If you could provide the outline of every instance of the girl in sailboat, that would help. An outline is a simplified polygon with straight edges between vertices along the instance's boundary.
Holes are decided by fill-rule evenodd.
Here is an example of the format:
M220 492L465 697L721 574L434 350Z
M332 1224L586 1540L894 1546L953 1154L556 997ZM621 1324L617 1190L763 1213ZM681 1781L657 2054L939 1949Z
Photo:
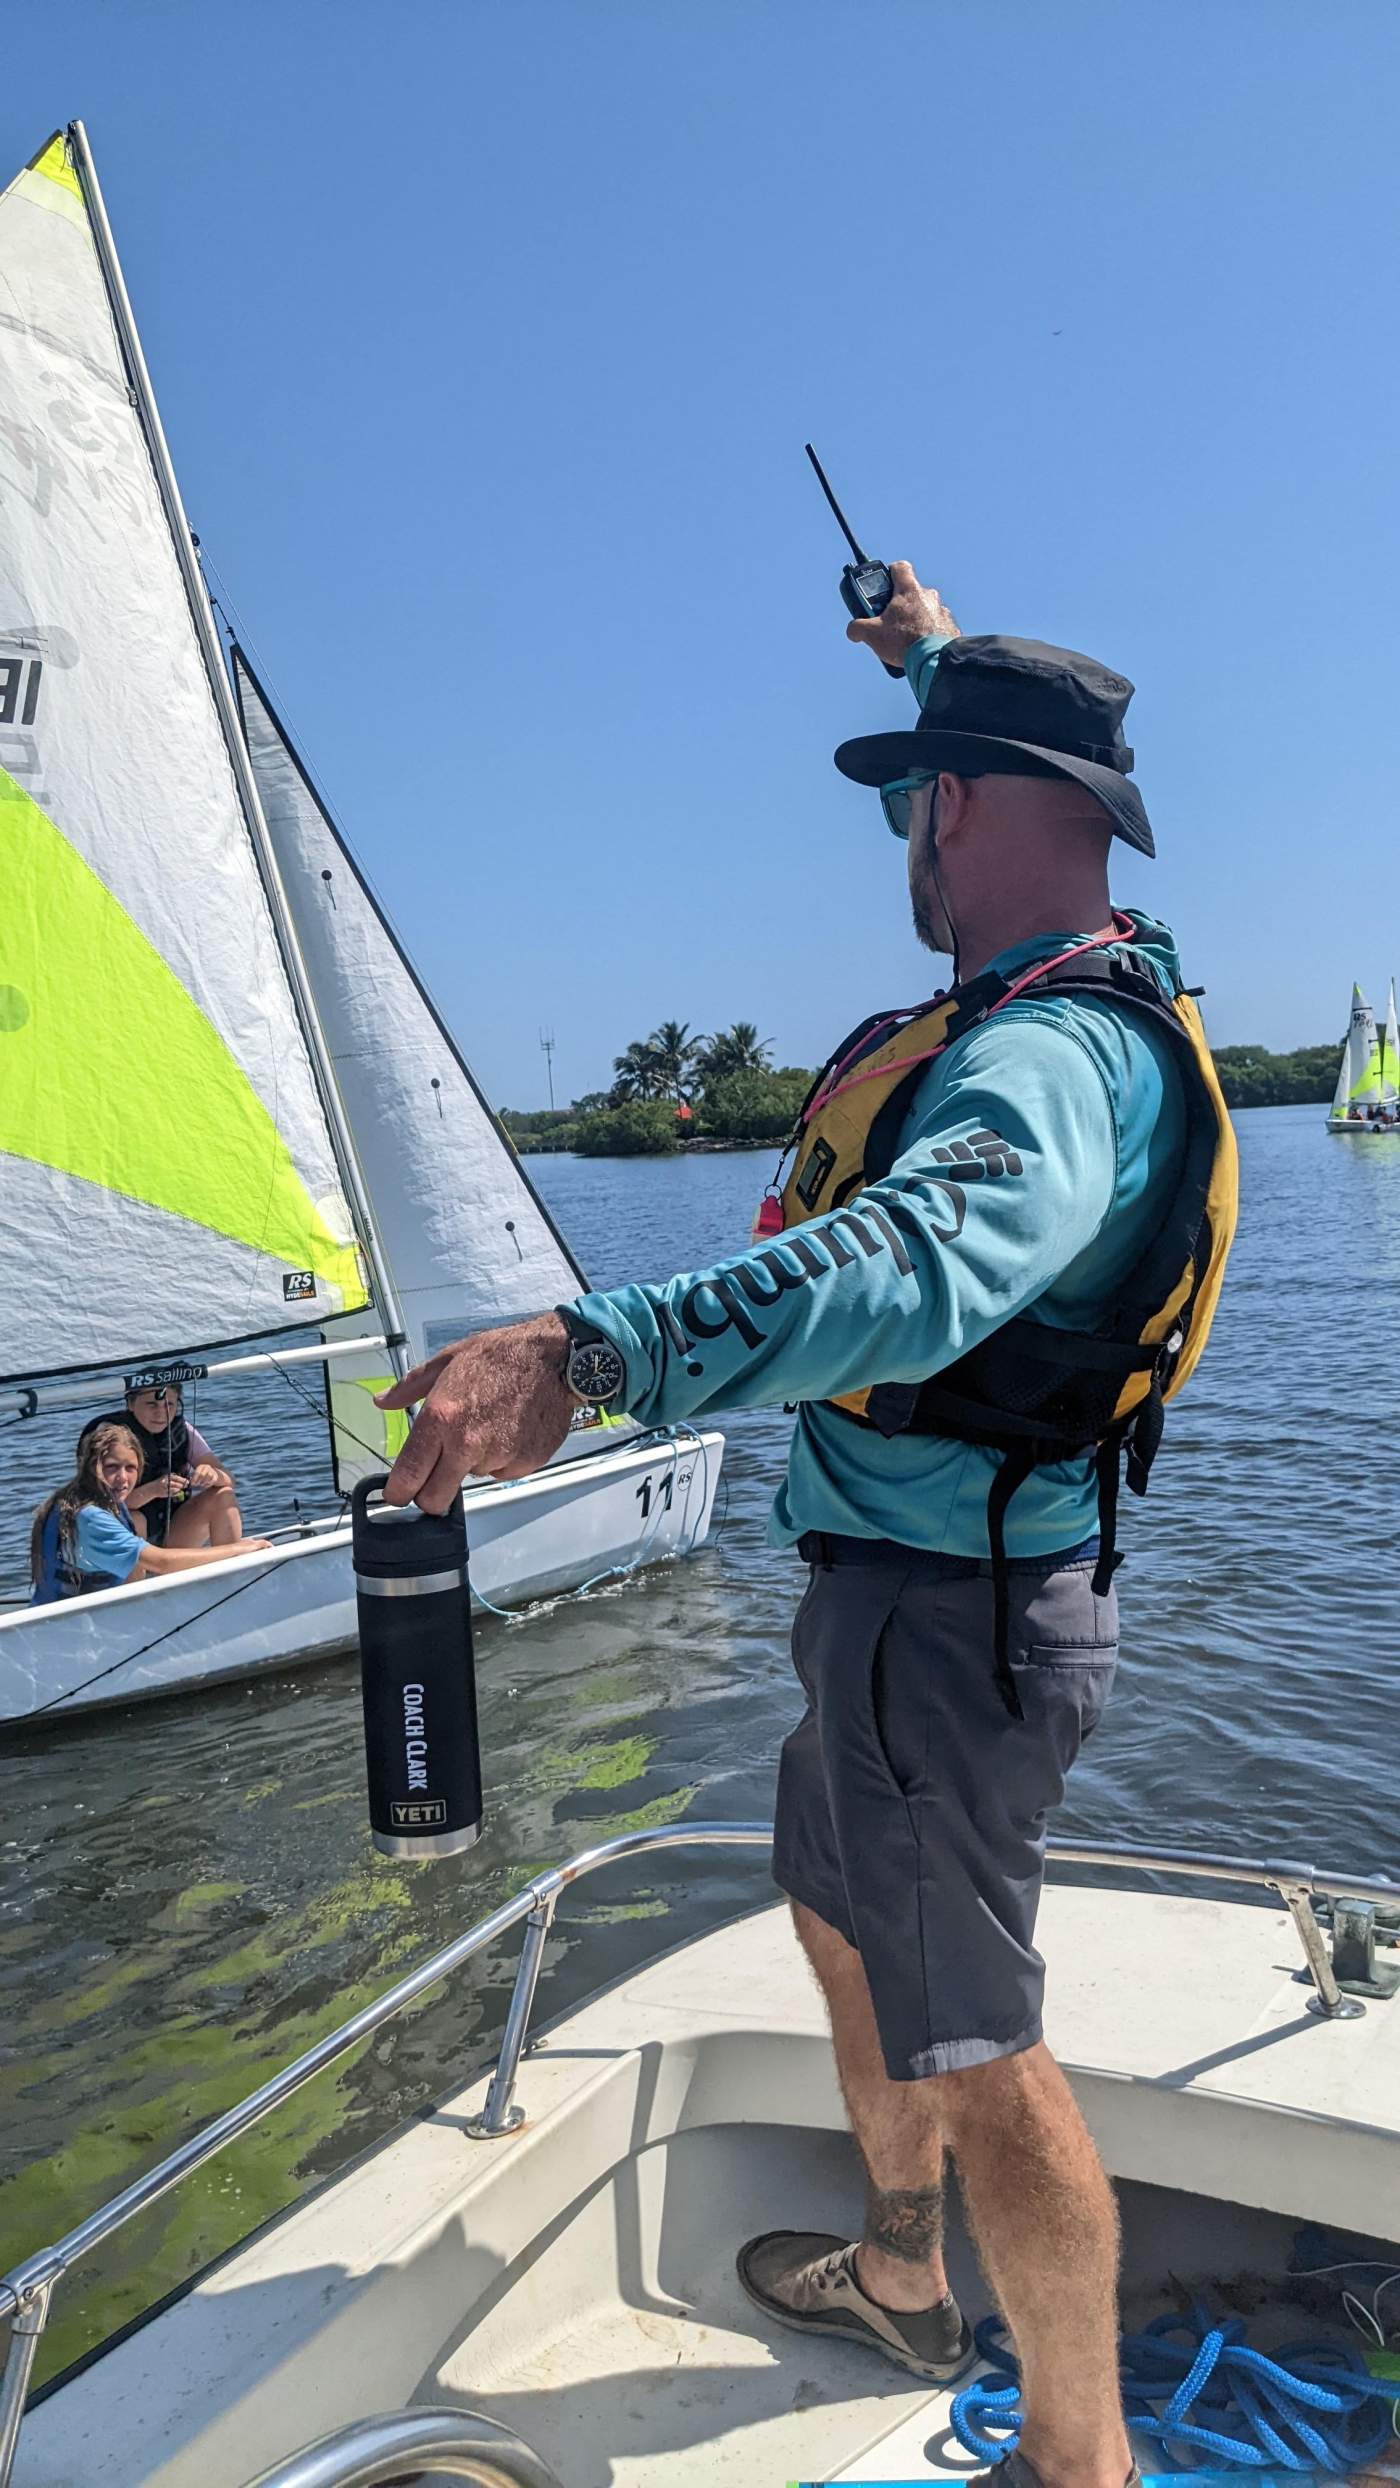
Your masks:
M242 1540L242 1523L231 1474L218 1461L204 1437L185 1417L179 1385L154 1383L127 1390L124 1408L93 1422L123 1425L134 1437L142 1456L141 1477L130 1498L130 1510L144 1514L144 1534L151 1544L187 1548L215 1545L228 1549Z
M142 1473L142 1452L133 1430L123 1424L100 1422L86 1429L79 1442L77 1473L37 1510L31 1538L31 1566L35 1605L114 1588L138 1578L156 1576L227 1559L228 1547L182 1548L147 1544L141 1515L132 1513L127 1499L137 1489ZM267 1549L267 1539L241 1540L238 1553Z

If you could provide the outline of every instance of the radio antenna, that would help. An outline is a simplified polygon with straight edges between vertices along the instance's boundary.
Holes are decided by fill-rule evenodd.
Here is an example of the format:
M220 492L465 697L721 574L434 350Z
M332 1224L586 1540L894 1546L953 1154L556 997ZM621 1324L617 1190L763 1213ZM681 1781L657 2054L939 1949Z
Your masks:
M854 536L812 446L809 442L804 448L834 516L850 547L856 563L863 566L867 558Z

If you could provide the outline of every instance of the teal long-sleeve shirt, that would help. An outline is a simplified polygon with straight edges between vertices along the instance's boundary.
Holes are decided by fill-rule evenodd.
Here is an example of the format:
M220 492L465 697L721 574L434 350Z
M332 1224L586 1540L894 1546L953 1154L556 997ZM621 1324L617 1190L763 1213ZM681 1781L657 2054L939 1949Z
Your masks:
M1098 1000L1043 995L1018 1000L938 1056L917 1085L890 1174L849 1201L875 1247L862 1250L837 1212L703 1270L580 1297L577 1310L617 1345L627 1366L623 1406L650 1425L705 1418L726 1408L798 1402L798 1421L770 1532L777 1544L818 1529L985 1557L986 1502L998 1454L933 1436L884 1437L819 1403L867 1384L915 1381L941 1370L1020 1312L1066 1328L1092 1325L1155 1233L1177 1183L1185 1132L1184 1097L1165 1039L1139 1019ZM1079 1459L1035 1472L1011 1501L1005 1534L1011 1555L1043 1555L1083 1541L1095 1525L1092 1463ZM1011 948L991 964L1006 975L1057 953L1094 928L1070 929ZM1178 963L1167 929L1138 917L1139 943L1168 989Z

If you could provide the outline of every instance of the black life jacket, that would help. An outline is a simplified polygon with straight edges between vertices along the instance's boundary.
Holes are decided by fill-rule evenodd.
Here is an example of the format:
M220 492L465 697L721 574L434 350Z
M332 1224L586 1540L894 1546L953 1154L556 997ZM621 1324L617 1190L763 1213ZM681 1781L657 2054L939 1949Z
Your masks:
M929 1005L878 1015L853 1032L819 1076L802 1110L787 1180L764 1200L754 1232L771 1235L832 1211L891 1171L912 1097L931 1060L1022 993L1093 996L1153 1025L1169 1038L1186 1105L1186 1137L1176 1193L1157 1232L1092 1333L1071 1330L1020 1315L923 1383L872 1385L822 1404L889 1437L905 1432L940 1436L1001 1452L988 1501L998 1679L1009 1710L1021 1713L1009 1665L1009 1592L1004 1533L1007 1505L1033 1469L1092 1454L1098 1478L1100 1547L1094 1590L1106 1595L1115 1568L1119 1469L1125 1449L1129 1490L1142 1495L1161 1438L1165 1405L1193 1372L1210 1328L1237 1219L1238 1173L1235 1140L1196 1004L1181 988L1168 998L1149 963L1133 956L1134 921L1120 916L1111 931L1009 979L991 971ZM954 1187L996 1172L978 1161L975 1139L948 1149L942 1173Z
M138 1483L144 1485L169 1473L178 1476L190 1468L189 1429L183 1410L176 1406L166 1427L160 1433L151 1433L137 1421L128 1409L110 1412L92 1423L123 1426L136 1441L142 1457L142 1473Z

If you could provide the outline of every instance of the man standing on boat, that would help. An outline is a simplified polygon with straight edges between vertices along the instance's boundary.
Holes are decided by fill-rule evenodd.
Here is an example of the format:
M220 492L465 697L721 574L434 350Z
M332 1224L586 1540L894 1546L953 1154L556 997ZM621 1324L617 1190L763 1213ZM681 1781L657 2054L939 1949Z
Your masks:
M942 600L896 563L892 604L847 633L904 670L921 706L916 726L843 744L836 766L879 794L886 823L906 843L914 924L923 943L954 958L954 988L919 1010L878 1014L837 1049L806 1105L784 1184L765 1201L752 1251L661 1285L624 1286L444 1351L383 1396L382 1406L424 1403L389 1481L389 1499L443 1510L466 1475L522 1476L551 1456L580 1401L663 1425L742 1405L798 1402L798 1421L772 1530L811 1566L792 1641L807 1710L781 1755L773 1866L830 2012L838 2072L870 2185L862 2239L786 2230L749 2240L738 2257L744 2290L777 2323L862 2341L918 2376L947 2381L969 2363L970 2341L942 2264L942 2167L950 2151L982 2260L1011 2330L1022 2372L1023 2434L1001 2477L1028 2488L1119 2488L1133 2473L1118 2394L1116 2206L1072 2095L1042 2038L1043 1963L1033 1944L1048 1812L1107 1699L1118 1651L1113 1535L1120 1461L1142 1492L1170 1399L1200 1355L1234 1223L1234 1156L1228 1120L1170 934L1153 920L1114 912L1107 887L1110 839L1155 852L1121 725L1133 686L1091 659L1033 641L963 637Z

